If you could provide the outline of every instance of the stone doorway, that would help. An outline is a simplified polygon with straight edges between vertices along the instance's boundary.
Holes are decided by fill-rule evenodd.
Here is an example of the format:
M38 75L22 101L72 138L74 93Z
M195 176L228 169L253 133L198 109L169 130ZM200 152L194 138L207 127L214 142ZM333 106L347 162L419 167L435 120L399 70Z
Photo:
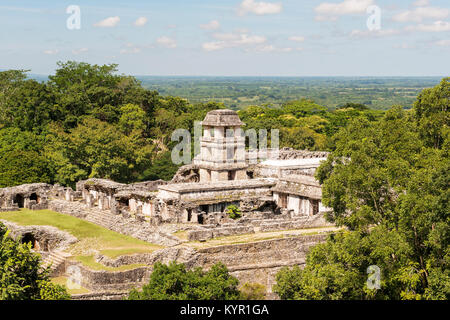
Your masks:
M36 193L32 193L30 196L30 201L34 201L32 200L36 201L37 205L40 201L40 198L38 197Z
M22 237L21 243L26 244L31 244L31 248L37 251L40 251L40 246L39 242L34 236L32 233L25 233Z
M14 198L14 202L17 203L19 208L24 208L24 198L21 194L17 194Z

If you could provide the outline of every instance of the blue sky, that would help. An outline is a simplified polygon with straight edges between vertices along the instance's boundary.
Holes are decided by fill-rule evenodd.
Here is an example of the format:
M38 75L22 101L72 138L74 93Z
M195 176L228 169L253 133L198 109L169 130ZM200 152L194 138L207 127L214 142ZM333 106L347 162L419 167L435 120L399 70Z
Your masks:
M140 75L188 75L241 76L450 76L450 4L449 0L401 0L397 1L373 0L219 0L112 1L78 0L65 1L0 0L0 69L31 69L33 73L48 74L54 72L57 61L73 60L99 64L117 63L121 73ZM80 8L80 29L71 30L66 27L70 15L65 11L71 4ZM380 28L368 29L367 20L376 11L366 12L369 6L377 6L380 10Z

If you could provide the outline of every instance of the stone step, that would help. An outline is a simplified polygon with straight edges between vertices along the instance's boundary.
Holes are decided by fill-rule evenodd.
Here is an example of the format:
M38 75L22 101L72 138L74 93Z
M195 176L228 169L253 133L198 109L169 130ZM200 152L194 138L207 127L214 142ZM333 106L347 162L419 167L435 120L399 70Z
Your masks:
M44 260L42 264L45 267L50 267L50 272L54 271L55 270L63 263L64 263L68 255L69 254L67 254L60 252L50 252L49 256L45 259Z

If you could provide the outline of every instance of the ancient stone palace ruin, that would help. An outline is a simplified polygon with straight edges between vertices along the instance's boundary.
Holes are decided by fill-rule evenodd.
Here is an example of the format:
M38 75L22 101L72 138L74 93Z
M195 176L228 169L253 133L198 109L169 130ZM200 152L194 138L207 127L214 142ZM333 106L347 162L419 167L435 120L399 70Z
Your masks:
M154 225L169 223L221 224L230 222L226 214L227 207L233 204L241 208L245 218L251 218L262 213L266 215L282 215L290 217L310 217L327 210L321 203L321 187L313 176L321 161L326 159L327 153L283 149L276 153L277 158L273 158L268 151L268 158L249 166L249 155L245 147L245 136L241 133L243 124L235 111L224 109L209 112L202 123L203 133L201 140L201 151L191 164L181 167L171 182L159 181L144 182L127 185L104 179L91 179L78 182L75 189L43 184L36 184L0 189L0 210L8 211L20 208L38 209L47 208L48 198L57 198L69 201L82 201L88 206L107 211L112 215L131 216Z
M89 221L114 231L169 248L151 255L137 255L112 262L101 256L96 256L97 261L114 265L136 260L150 264L156 261L177 260L189 265L207 267L219 258L241 279L250 279L267 282L269 290L273 279L274 272L282 266L304 263L305 250L311 245L324 239L322 235L296 240L283 239L271 240L265 245L244 244L246 255L239 255L240 247L224 246L221 250L212 248L196 251L182 246L184 242L201 241L227 236L318 227L330 227L323 217L327 208L322 205L321 185L314 179L314 174L321 162L327 158L328 153L289 149L271 150L249 150L246 145L246 138L242 128L243 124L236 112L231 110L215 110L208 113L202 123L202 136L200 140L200 152L189 165L181 166L171 181L152 181L129 184L124 184L104 179L94 178L78 182L75 188L40 183L0 189L0 211L12 211L24 208L33 210L48 209ZM49 228L23 228L8 224L22 240L32 242L37 250L50 258L55 257L54 248L58 248L57 262L66 261L61 255L67 244L75 241L68 235ZM122 288L126 285L105 285L109 280L98 280L84 268L87 288ZM142 283L146 268L134 273L130 270L122 280L128 285ZM227 210L232 205L240 209L240 218L231 218ZM173 235L179 230L187 234L184 240ZM60 273L68 272L69 263L64 267L59 267Z

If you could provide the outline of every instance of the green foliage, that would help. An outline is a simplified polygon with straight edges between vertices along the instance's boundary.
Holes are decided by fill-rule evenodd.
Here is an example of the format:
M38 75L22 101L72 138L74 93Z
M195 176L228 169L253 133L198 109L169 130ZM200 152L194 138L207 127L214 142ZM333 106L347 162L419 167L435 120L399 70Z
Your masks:
M379 120L383 113L379 111L367 110L361 107L354 108L349 103L347 107L332 111L309 100L303 99L298 101L291 101L286 103L280 108L250 106L238 112L241 119L246 125L246 129L254 129L257 131L261 129L271 130L276 129L280 130L280 148L287 147L296 149L321 150L334 149L333 135L341 128L346 127L351 120L357 118L364 118L371 122Z
M179 166L173 163L171 159L171 152L165 152L162 154L157 156L152 162L149 168L145 169L145 170L139 178L139 180L149 180L151 181L161 179L168 181L172 179L172 178L178 170Z
M57 126L50 127L48 138L49 143L46 147L46 154L52 164L55 175L55 180L63 184L73 185L77 180L96 177L101 178L108 178L116 181L127 182L134 180L140 171L149 165L150 161L152 148L141 137L127 136L119 131L112 125L94 118L86 118L80 124L69 133L65 133L63 129Z
M146 115L142 108L136 105L131 104L127 104L120 108L120 113L121 115L118 124L124 134L128 135L133 131L141 134L145 128L146 118L145 120Z
M0 300L68 300L70 297L65 288L59 285L52 284L48 276L48 269L41 269L41 264L40 257L36 254L32 252L29 244L20 244L9 237L6 227L0 222Z
M269 105L277 108L287 101L301 100L306 97L313 100L320 105L333 109L343 106L350 101L354 104L360 106L365 105L375 110L387 110L393 105L401 105L407 108L411 108L418 93L424 88L435 86L439 81L439 77L377 78L360 77L356 78L334 77L256 77L158 77L144 76L139 78L144 87L160 92L163 96L167 95L185 97L195 104L212 100L224 103L229 107L236 110L245 108L252 105Z
M392 107L378 123L362 118L354 119L334 136L335 149L315 175L323 185L323 203L333 209L327 216L327 220L346 227L351 231L331 237L326 243L317 245L309 252L305 269L285 269L278 274L276 291L284 299L450 299L450 251L449 247L450 233L449 198L450 171L448 130L448 110L442 107L448 102L441 94L446 84L442 83L435 88L424 90L412 112L405 112L399 107ZM382 271L380 290L370 290L364 285L367 278L366 270L369 265L377 265Z
M0 187L14 186L26 183L43 182L50 182L52 175L46 160L40 153L44 143L43 135L37 135L31 132L23 131L17 128L5 128L0 130Z
M27 151L15 150L13 151L7 152L0 155L0 188L3 187L14 186L29 183L39 183L37 182L47 183L51 182L51 173L48 168L48 164L46 159L34 151Z
M259 283L251 283L247 282L240 288L241 294L241 299L246 300L264 300L266 297L266 287L263 285Z
M238 219L242 217L242 213L240 209L235 205L230 205L226 208L226 212L231 219Z
M185 99L159 96L157 92L145 89L135 78L117 74L117 65L95 65L69 61L65 63L59 62L55 74L50 76L48 83L39 83L34 80L27 80L24 70L12 70L0 73L0 186L10 186L23 183L41 181L73 186L76 181L92 177L107 178L127 183L150 179L170 179L179 167L170 161L170 151L176 143L171 141L171 134L175 129L184 128L193 132L194 121L201 121L209 110L224 108L223 104L211 103L192 105Z
M230 275L226 267L220 263L213 265L209 271L205 272L198 268L191 270L187 270L184 264L178 264L172 261L169 265L165 265L158 262L154 266L150 279L149 284L144 286L141 291L135 290L131 291L128 298L130 300L238 300L240 296L240 292L237 288L238 280Z
M438 148L442 147L445 136L448 132L450 123L450 77L442 79L441 83L433 88L423 90L419 95L414 105L414 114L421 137L423 138L428 146Z
M405 292L416 287L407 282L410 269L402 268L403 264L408 262L407 257L410 252L408 247L396 232L392 232L382 228L378 228L367 234L356 232L350 232L334 235L326 242L313 247L307 257L306 266L303 270L299 267L287 268L282 269L276 276L277 283L274 287L274 291L283 299L294 300L310 299L325 300L401 299L402 288ZM367 268L372 265L376 265L382 270L381 279L381 290L368 289L366 282L368 278Z

